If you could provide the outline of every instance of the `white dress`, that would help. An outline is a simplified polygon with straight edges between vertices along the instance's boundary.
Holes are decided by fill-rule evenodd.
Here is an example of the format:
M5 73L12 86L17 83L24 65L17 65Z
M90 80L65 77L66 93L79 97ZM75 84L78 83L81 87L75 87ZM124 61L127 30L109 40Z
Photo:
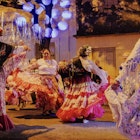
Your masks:
M129 137L130 139L135 140L139 140L140 138L140 39L139 39L136 44L134 48L129 56L125 62L124 62L122 70L116 79L117 80L121 83L120 85L122 86L115 91L113 91L110 86L105 92L106 97L108 101L109 105L113 115L113 117L116 121L117 127L119 128L120 132Z
M12 129L14 126L12 122L9 118L6 113L6 109L5 96L6 80L6 79L10 73L11 73L13 69L17 67L21 60L25 58L26 54L25 52L19 52L19 54L16 54L9 58L7 58L7 59L4 63L2 67L1 65L0 72L0 130L4 131Z

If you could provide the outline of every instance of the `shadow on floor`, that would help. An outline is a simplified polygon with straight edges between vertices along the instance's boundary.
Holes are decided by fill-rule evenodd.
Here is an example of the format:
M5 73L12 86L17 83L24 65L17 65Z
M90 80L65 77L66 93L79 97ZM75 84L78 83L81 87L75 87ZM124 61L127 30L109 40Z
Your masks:
M45 115L39 114L41 115L29 115L17 116L14 118L23 119L50 119L57 118L55 114L49 115Z
M37 126L30 126L26 125L22 124L24 125L15 125L15 128L9 131L0 131L0 140L28 140L28 138L33 136L38 135L54 130L54 128L48 128L44 126L40 126L36 125Z

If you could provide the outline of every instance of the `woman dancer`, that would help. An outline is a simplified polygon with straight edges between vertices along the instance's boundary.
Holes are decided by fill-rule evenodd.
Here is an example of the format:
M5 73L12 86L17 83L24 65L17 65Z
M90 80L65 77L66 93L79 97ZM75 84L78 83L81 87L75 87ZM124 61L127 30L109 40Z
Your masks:
M9 104L13 104L17 105L16 111L17 110L21 110L19 109L25 107L26 103L27 102L31 101L31 98L27 91L28 91L26 87L22 86L25 84L21 83L16 83L16 77L17 77L23 73L23 78L26 77L27 73L28 72L24 72L27 71L27 66L28 68L29 63L27 58L22 59L21 61L16 68L16 70L15 68L7 78L7 87L8 87L6 91L6 102ZM17 52L21 50L26 47L27 47L23 40L20 40L17 46L18 49L15 49L14 53L19 53ZM28 78L24 81L28 81L29 78L30 79L30 78L28 74Z
M63 104L57 112L57 115L62 121L67 122L74 122L78 119L82 119L84 124L88 122L88 120L94 120L99 117L103 116L104 111L101 105L102 104L102 100L101 96L99 99L98 94L99 92L102 87L102 86L106 85L107 87L108 83L107 77L104 73L95 63L88 59L88 57L91 52L91 47L87 45L85 45L80 48L78 57L72 59L72 60L67 66L60 70L62 76L64 73L65 77L67 75L71 78L70 87L69 87Z
M7 76L10 74L13 69L17 67L17 66L24 57L25 59L26 53L25 51L27 50L27 48L23 48L21 52L21 48L19 53L19 51L18 50L18 54L12 54L14 47L10 45L4 43L0 43L0 130L4 131L12 129L14 126L12 122L8 116L7 117L6 111L5 96L6 80Z
M140 69L139 64L140 66L140 38L135 45L134 49L132 51L124 63L121 71L117 78L116 78L114 83L110 86L108 88L105 92L105 95L108 101L114 120L116 120L116 122L117 126L121 133L122 133L132 140L139 140L140 138L140 74L139 76Z
M34 63L30 68L33 69L38 69L38 75L40 79L41 83L41 85L47 88L47 90L38 90L36 94L36 104L37 108L42 108L43 111L42 114L43 115L51 114L52 112L54 113L59 109L63 102L64 98L63 87L60 83L62 83L60 75L57 72L58 66L57 62L53 59L51 59L50 52L46 49L45 49L41 51L43 57L37 60L35 65Z

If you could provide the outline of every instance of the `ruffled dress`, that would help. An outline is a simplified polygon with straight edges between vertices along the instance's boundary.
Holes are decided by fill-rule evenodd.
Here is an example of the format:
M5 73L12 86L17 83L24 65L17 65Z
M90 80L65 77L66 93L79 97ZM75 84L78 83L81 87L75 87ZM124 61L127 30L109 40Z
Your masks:
M105 95L108 101L108 103L112 112L113 117L116 122L117 127L120 131L122 134L126 135L129 139L134 140L140 140L140 73L139 75L140 69L140 39L139 39L131 53L127 59L123 64L123 66L120 72L120 73L116 79L117 80L120 82L120 86L117 90L113 91L111 87L106 88Z
M13 69L17 67L17 66L20 62L26 55L26 53L19 53L21 54L14 55L6 60L3 65L0 69L0 130L5 131L9 130L13 128L14 128L14 126L12 122L8 116L7 117L6 110L5 96L4 92L5 94L6 83L6 79Z
M89 120L94 120L103 116L104 112L104 110L102 106L103 100L103 98L102 97L98 97L98 94L103 85L103 87L108 85L108 81L107 78L99 68L90 60L85 60L80 57L81 58L75 61L74 61L62 70L61 69L61 74L71 73L71 84L65 96L65 98L64 102L56 114L58 118L65 122L74 122L78 119L81 118L85 118ZM99 84L92 80L91 75L91 71L93 71L94 70L98 76L100 76L102 82Z
M62 104L64 99L64 95L63 90L64 89L60 88L59 84L61 80L59 76L59 75L56 74L56 65L57 65L55 60L48 60L48 62L42 59L39 59L38 61L39 69L35 72L30 70L26 71L21 71L17 69L13 74L12 74L14 78L13 80L15 83L15 88L14 88L12 96L9 96L8 101L12 103L13 104L17 103L18 98L21 96L25 101L29 101L31 99L26 96L34 92L35 92L36 96L36 106L38 109L42 109L43 113L47 113L46 112L51 110L56 111Z
M37 95L37 107L43 109L43 113L46 113L48 111L52 111L56 112L60 107L62 104L64 100L64 92L62 87L63 87L61 83L62 79L61 78L57 72L57 63L54 59L50 60L39 59L37 63L38 63L39 66L38 71L39 77L41 81L41 83L44 87L48 88L49 91L46 95L46 92L42 91L38 92Z
M28 102L32 102L31 95L32 92L37 92L39 89L39 85L41 85L41 81L38 75L35 74L31 72L27 71L22 71L17 68L17 69L13 71L11 75L9 77L13 76L12 77L12 81L8 82L7 83L8 88L9 86L9 90L6 91L6 100L8 104L20 105L19 104L19 100L21 99L23 101ZM10 88L10 83L11 85L13 82L13 84Z

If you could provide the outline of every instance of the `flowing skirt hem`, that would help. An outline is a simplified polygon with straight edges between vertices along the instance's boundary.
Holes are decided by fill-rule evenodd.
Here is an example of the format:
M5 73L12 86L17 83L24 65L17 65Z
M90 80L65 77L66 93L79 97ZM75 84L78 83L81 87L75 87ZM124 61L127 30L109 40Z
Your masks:
M101 107L100 103L92 105L91 105L85 108L72 108L68 110L64 110L60 108L57 112L56 114L58 118L59 118L64 122L75 122L76 120L77 119L82 117L87 119L90 120L95 120L96 118L100 118L102 117L104 113L104 109Z

